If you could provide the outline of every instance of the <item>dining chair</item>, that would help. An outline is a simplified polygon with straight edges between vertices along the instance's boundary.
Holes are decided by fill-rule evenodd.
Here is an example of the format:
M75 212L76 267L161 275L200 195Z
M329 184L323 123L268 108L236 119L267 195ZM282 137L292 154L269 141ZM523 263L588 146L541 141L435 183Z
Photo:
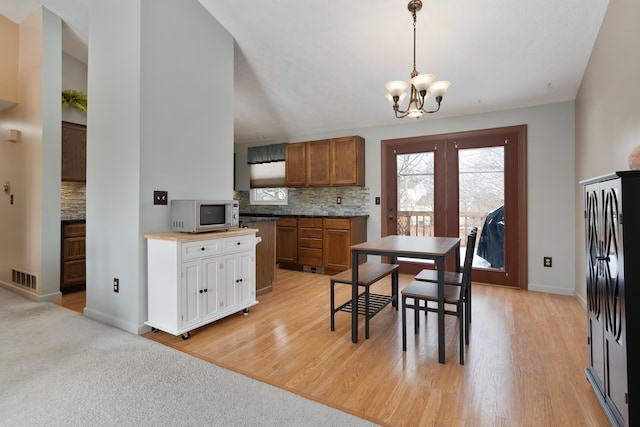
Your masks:
M467 238L467 245L465 255L465 261L469 257L473 257L475 253L475 244L476 244L478 228L474 227L470 232ZM437 283L437 271L432 269L424 269L414 277L415 280ZM445 272L445 284L450 285L462 286L463 276L463 272ZM470 280L466 287L465 302L465 314L468 320L468 324L472 322L471 309L471 289L472 285Z
M455 310L444 308L444 313L458 317L459 323L460 364L464 366L464 357L465 343L469 345L469 317L466 313L468 307L466 300L469 294L468 290L471 280L474 248L478 228L474 228L470 233L467 239L467 247L463 269L460 279L460 284L444 284L444 305L455 305ZM414 333L417 334L419 330L419 312L438 312L438 307L430 307L427 303L432 302L438 304L438 282L415 280L401 291L402 309L402 316L403 352L407 349L406 314L407 308L414 309ZM412 299L414 303L409 303L407 299Z

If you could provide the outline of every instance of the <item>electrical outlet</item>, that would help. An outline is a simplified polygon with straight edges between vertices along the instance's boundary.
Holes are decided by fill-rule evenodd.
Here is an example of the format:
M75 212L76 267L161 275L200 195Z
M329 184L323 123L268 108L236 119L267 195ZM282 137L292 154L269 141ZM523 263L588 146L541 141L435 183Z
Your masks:
M154 205L167 205L168 203L168 192L166 191L154 191Z
M338 204L342 204L342 197L338 196L336 200L337 205Z
M379 197L375 197L375 205L380 205L381 203L381 198Z
M544 262L544 267L552 267L552 258L550 257L545 257L543 258Z
M113 281L113 290L115 293L119 293L119 280L118 278L114 278Z

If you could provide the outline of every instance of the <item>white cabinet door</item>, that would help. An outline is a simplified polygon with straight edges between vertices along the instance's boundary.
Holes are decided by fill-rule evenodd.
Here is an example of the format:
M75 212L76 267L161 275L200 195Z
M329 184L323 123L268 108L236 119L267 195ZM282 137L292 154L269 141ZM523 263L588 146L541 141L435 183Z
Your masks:
M237 268L236 266L237 262L237 257L236 253L231 255L227 255L223 257L223 277L220 282L221 295L223 310L225 311L229 310L238 305L235 294L236 282L238 281Z
M255 297L254 293L255 289L253 282L255 276L253 273L254 265L254 258L252 252L238 253L236 267L238 270L237 274L239 278L236 284L236 300L238 304L245 304L253 301Z
M202 269L203 273L202 282L202 310L204 319L217 316L221 310L220 285L221 277L220 272L223 266L220 257L215 257L202 260Z
M186 329L200 320L202 316L201 309L201 299L199 294L201 279L201 264L199 260L182 263L181 270L181 328Z

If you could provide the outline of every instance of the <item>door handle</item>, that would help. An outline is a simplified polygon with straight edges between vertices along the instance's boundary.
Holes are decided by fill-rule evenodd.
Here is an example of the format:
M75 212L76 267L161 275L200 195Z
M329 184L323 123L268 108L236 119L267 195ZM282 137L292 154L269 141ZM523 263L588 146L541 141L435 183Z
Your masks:
M393 220L394 219L393 215L388 215L388 220Z

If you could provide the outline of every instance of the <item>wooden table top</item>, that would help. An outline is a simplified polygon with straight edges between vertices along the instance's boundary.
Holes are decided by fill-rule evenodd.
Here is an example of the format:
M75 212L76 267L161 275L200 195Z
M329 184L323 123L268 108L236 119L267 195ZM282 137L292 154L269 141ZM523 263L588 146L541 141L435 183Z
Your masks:
M419 256L444 256L448 254L460 244L460 238L448 237L405 236L391 235L374 240L361 243L351 246L352 250L371 252L397 253L409 257L412 255Z

